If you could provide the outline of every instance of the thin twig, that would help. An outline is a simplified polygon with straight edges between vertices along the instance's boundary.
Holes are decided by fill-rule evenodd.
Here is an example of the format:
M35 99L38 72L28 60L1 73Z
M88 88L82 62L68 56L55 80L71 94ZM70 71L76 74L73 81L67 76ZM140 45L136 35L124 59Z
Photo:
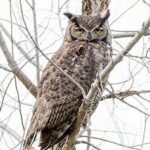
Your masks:
M4 66L3 67L0 63L0 69L2 69L9 72L13 72L12 71Z
M38 38L37 23L36 15L35 4L35 0L32 0L32 6L33 10L32 8L33 20L33 24L34 28L33 26L34 30L34 40L36 44L35 47L36 60L36 64L37 64L36 70L37 84L39 83L40 79L40 69L39 54L39 50L38 52L39 47Z
M149 116L148 118L145 114L144 126L143 135L141 147L141 150L143 149L145 138L146 131L147 123Z
M116 93L112 93L104 96L100 99L101 101L104 100L114 98L116 98L116 96L121 98L125 98L131 96L137 95L138 96L141 94L150 93L150 90L141 90L139 91L131 90L129 91L124 91Z
M143 4L144 3L149 7L150 7L150 3L146 2L146 0L143 0Z
M90 143L91 139L90 140L91 134L91 129L89 127L87 130L87 142ZM87 145L87 150L90 150L90 144Z
M113 144L123 147L130 148L137 150L141 150L137 148L134 148L131 146L124 145L116 142L105 139L97 137L95 137L91 136L91 139L99 140ZM87 138L87 136L81 136L83 139L83 137Z
M25 126L24 125L22 111L22 107L20 99L20 96L18 88L17 81L16 77L14 77L15 81L15 85L17 96L18 104L20 117L23 130L25 130Z
M139 0L137 0L137 1L124 11L111 23L110 22L110 26L116 22L116 20L117 22L119 18L120 18L132 8L139 2L141 1Z
M6 131L8 132L6 133L8 133L12 136L18 141L20 142L22 138L18 133L15 133L17 132L8 126L9 125L4 124L0 124L0 128L1 128Z
M127 102L123 100L119 99L120 101L129 106L131 107L129 108L132 108L136 110L145 115L150 116L150 114L143 111L135 106L130 104Z
M33 9L32 5L27 1L29 0L25 0L25 1L31 9Z
M97 150L102 150L93 144L89 142L85 141L81 140L83 141L76 141L75 144L86 144L92 147Z

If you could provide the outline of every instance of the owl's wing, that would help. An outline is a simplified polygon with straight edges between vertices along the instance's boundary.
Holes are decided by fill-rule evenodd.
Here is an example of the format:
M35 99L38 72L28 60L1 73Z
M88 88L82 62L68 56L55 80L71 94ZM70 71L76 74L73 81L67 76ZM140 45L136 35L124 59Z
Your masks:
M32 143L38 131L41 131L41 144L40 144L43 149L47 146L52 146L56 143L63 139L67 134L68 136L68 131L75 120L80 106L82 102L82 98L83 98L80 90L62 73L57 69L50 63L49 63L45 69L45 70L42 75L38 90L38 96L37 101L34 107L33 114L30 125L28 130L26 139L25 143L25 147L29 147ZM77 56L75 53L79 51L83 44L78 44L74 43L74 44L63 45L63 46L60 50L56 52L52 59L56 64L66 71L70 71L70 73L74 79L81 79L79 78L80 72L83 71L82 67L79 71L80 64L80 60L78 63L75 68L75 63L76 62L72 63ZM84 59L84 57L83 57L79 59ZM87 87L87 85L84 86Z
M75 120L77 115L77 113L82 101L82 96L80 92L74 91L64 95L63 94L61 98L57 96L60 91L55 91L56 95L56 97L50 98L49 95L53 96L54 92L53 91L49 91L49 92L42 96L38 98L36 103L34 107L33 114L30 124L27 134L25 143L25 147L28 148L33 142L36 135L38 131L42 131L41 134L41 142L40 146L44 148L48 141L51 144L55 144L64 133L72 124Z

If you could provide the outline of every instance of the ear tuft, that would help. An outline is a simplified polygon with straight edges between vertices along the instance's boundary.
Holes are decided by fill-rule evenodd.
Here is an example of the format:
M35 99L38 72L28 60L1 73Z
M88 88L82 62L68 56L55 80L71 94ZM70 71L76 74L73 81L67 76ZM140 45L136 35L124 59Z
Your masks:
M64 14L68 19L72 21L74 19L74 15L71 13L64 13Z
M108 10L104 12L101 16L102 20L105 21L109 18L110 14L110 10L108 8Z

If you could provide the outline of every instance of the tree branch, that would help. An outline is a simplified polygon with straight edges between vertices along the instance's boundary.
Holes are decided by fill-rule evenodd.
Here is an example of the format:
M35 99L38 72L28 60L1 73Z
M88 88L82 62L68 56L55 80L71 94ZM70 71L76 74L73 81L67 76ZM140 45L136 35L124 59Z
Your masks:
M32 6L33 10L32 8L33 20L34 34L34 40L36 44L35 45L35 49L36 59L36 63L37 65L36 70L37 84L39 83L40 79L40 68L39 55L38 46L39 48L38 35L37 24L36 11L35 4L35 0L32 0Z
M117 57L116 55L116 58L111 61L107 66L101 73L99 77L101 77L99 78L103 81L107 76L113 69L123 58L123 56L125 56L132 48L140 39L146 32L150 26L150 16L145 23L143 25L142 29L138 32L137 33L128 44L120 54L119 53Z
M86 144L92 147L97 150L103 150L99 148L93 144L89 142L85 141L81 140L83 141L76 141L75 144Z
M0 43L1 49L7 60L8 64L12 71L25 86L31 93L35 98L37 94L37 90L36 87L31 81L20 69L15 61L12 57L10 53L3 37L1 31L0 32Z
M124 91L116 93L113 93L103 96L100 101L102 101L108 99L119 97L122 97L120 98L124 97L125 98L130 96L139 95L137 96L141 95L139 94L150 93L150 90L143 90L139 91L132 90L128 91Z
M122 32L120 33L113 33L112 36L114 39L117 38L123 38L130 37L134 37L137 32ZM150 35L150 30L148 31L143 35L146 36Z
M92 139L99 140L113 144L117 145L122 147L131 148L135 150L141 150L137 148L133 148L133 146L129 146L125 145L112 141L105 139L97 137L91 137L93 136L89 137ZM81 136L82 138L86 137L85 138L88 136Z
M21 142L22 137L15 132L17 131L15 131L5 124L0 124L0 128L1 128L6 131L8 132L6 133L8 133L14 137L17 141Z

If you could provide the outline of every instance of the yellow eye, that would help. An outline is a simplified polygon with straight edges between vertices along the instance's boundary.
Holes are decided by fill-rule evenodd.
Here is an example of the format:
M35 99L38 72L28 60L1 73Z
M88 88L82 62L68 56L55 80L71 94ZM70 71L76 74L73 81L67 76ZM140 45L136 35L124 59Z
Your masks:
M75 30L77 34L81 34L84 33L84 29L79 27L76 27Z
M97 28L94 30L97 35L98 33L98 35L104 32L104 28L102 27L98 27L100 28Z

